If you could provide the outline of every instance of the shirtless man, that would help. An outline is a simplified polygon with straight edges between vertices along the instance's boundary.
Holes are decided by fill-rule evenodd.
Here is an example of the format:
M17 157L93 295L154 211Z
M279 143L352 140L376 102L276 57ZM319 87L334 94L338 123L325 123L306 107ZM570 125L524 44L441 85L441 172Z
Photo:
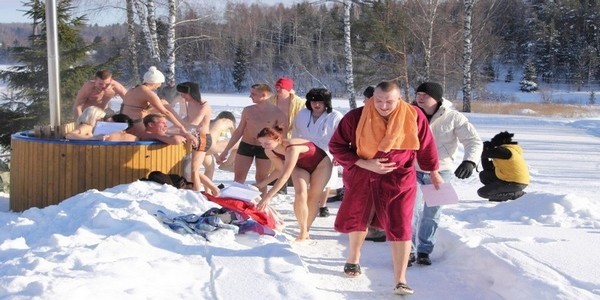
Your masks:
M167 133L168 127L167 120L164 115L156 114L148 114L143 119L143 124L146 129L144 133L140 138L142 140L153 140L160 141L167 144L174 145L185 143L186 141L185 137L176 134L172 135Z
M108 70L101 70L96 72L95 79L87 82L81 87L77 94L73 109L74 119L77 119L82 113L84 109L90 106L95 106L103 110L105 110L108 106L109 101L118 94L123 98L127 92L127 89L120 83L112 79L112 73Z
M294 125L294 120L296 115L299 111L305 107L305 100L297 96L293 90L294 80L284 77L281 78L279 78L275 84L276 95L275 93L269 100L269 102L275 105L285 114L288 121L288 129L286 133L287 138L291 138L291 133L293 129Z
M191 82L184 82L175 87L185 101L187 114L183 121L198 140L198 144L192 147L191 170L191 180L193 183L193 190L199 191L202 184L205 191L215 196L219 195L219 188L204 174L200 173L200 166L203 162L212 144L213 140L209 131L210 122L212 110L208 102L202 100L198 84Z
M279 125L287 132L288 121L285 114L276 106L268 102L269 97L272 92L271 88L266 84L256 84L251 87L250 97L254 104L246 107L242 111L240 123L233 133L231 138L222 153L219 155L218 162L222 163L227 160L229 152L241 138L234 163L234 181L241 183L245 183L248 172L255 157L256 174L255 178L256 182L260 182L269 176L270 162L257 138L257 134L264 128ZM266 186L260 191L266 194Z

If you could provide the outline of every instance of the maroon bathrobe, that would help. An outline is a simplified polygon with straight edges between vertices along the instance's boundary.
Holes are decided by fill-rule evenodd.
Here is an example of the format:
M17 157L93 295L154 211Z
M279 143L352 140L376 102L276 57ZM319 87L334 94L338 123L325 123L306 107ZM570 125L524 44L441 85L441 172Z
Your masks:
M420 150L392 150L386 153L379 151L374 158L389 158L389 162L396 162L399 167L395 170L386 174L378 174L356 166L355 162L359 160L356 147L356 130L363 108L361 107L347 113L340 122L329 143L329 148L335 160L344 167L343 178L345 190L343 199L335 221L335 230L344 233L366 230L368 224L385 229L388 241L411 241L411 223L417 188L416 175L414 164L415 157L423 171L432 171L438 169L438 157L433 135L430 130L426 117L421 110L417 109L418 136L420 144ZM376 217L369 223L369 214L374 207Z

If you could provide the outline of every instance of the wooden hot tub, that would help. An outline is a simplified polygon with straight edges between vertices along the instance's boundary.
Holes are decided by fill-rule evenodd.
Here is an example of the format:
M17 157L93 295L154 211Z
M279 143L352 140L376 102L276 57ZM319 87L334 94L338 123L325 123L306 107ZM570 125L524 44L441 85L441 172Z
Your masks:
M90 189L102 190L113 186L132 182L146 176L151 171L157 170L166 173L183 174L183 159L186 153L185 145L168 145L158 142L149 141L131 142L111 142L46 139L34 137L25 132L20 132L11 135L10 204L10 209L15 212L25 210L32 207L44 207L56 204L67 198Z

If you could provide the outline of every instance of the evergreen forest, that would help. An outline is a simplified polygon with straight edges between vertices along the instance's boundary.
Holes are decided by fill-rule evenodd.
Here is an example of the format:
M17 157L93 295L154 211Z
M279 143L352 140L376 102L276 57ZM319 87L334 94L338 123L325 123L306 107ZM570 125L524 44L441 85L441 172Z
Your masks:
M171 0L129 0L103 4L94 1L96 10L111 7L128 11L123 23L104 26L86 23L86 16L73 16L74 0L56 0L59 4L59 37L61 45L61 88L64 106L69 106L79 86L100 68L111 68L117 79L129 86L139 83L140 77L152 64L160 68L170 81L197 81L205 92L246 92L250 85L261 82L273 84L280 75L294 78L296 92L302 96L312 87L327 87L337 97L353 97L366 87L384 80L396 80L407 90L406 98L412 97L412 89L422 82L430 80L443 83L447 99L463 98L467 84L475 101L487 96L482 90L486 83L493 81L524 81L524 88L535 91L535 84L566 84L577 88L598 85L600 77L600 3L595 0L360 0L306 1L291 5L273 5L227 2L221 10L193 1ZM0 79L6 82L11 92L0 95L2 102L0 116L17 120L9 126L27 126L44 121L44 113L33 113L44 109L46 73L44 0L28 0L30 24L0 24L0 64L17 65L21 67L0 71ZM0 132L15 132L14 128L0 128Z

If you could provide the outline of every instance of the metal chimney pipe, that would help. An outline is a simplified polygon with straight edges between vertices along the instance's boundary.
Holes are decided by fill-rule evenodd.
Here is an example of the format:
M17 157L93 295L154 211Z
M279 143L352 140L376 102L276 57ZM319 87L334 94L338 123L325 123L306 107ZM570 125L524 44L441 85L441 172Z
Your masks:
M46 0L46 16L48 65L49 102L50 118L50 125L53 127L59 126L61 122L60 119L60 94L59 55L58 46L57 19L56 0Z

